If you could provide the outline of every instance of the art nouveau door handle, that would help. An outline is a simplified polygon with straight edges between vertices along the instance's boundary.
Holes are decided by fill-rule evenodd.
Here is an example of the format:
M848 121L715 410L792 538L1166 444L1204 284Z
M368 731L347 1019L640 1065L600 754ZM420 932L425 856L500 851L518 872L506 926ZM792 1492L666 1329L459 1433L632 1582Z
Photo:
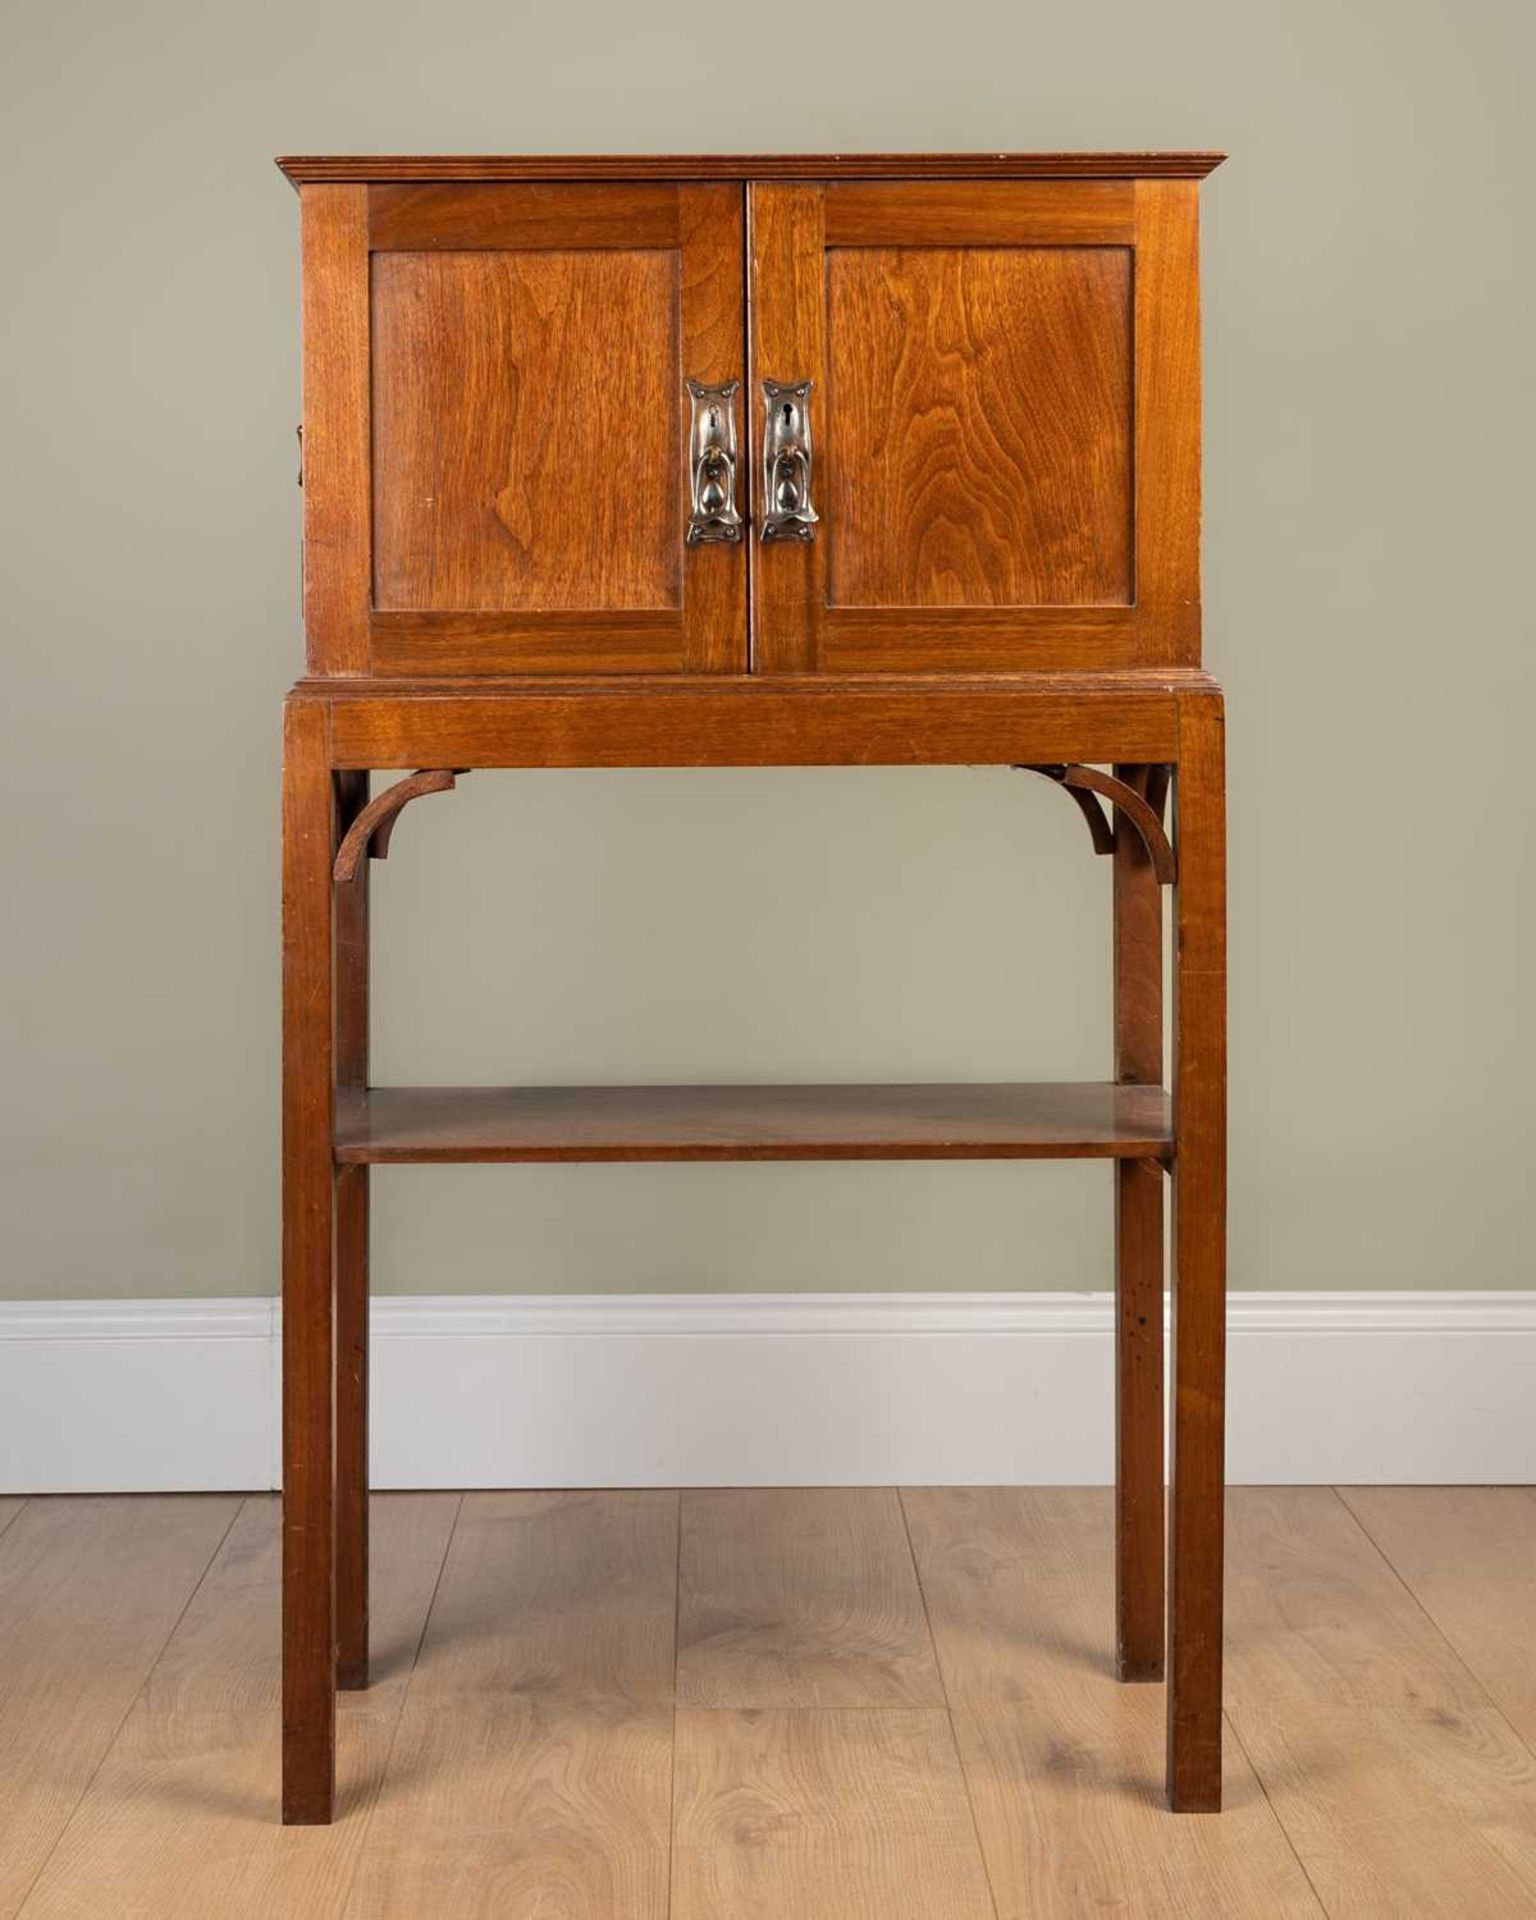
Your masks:
M690 459L691 507L686 537L686 545L741 541L742 524L736 501L737 445L734 406L739 383L734 380L712 386L690 378L686 383L691 402Z
M813 456L808 402L813 382L783 383L765 379L761 385L765 409L763 453L763 501L759 532L762 543L791 539L808 542L814 539L818 516L812 502Z

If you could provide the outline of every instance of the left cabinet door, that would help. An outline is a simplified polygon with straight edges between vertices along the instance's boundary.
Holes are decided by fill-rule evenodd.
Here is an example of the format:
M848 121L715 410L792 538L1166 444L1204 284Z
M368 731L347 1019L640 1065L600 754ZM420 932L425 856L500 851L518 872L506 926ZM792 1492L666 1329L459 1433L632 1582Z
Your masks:
M694 398L689 386L725 388L743 372L743 193L738 184L409 184L304 186L305 608L312 672L411 676L735 672L746 670L746 545L722 514L695 514L694 467L705 460L704 506L717 505L732 478L744 527L746 474L718 400ZM712 405L717 413L695 433L695 414Z

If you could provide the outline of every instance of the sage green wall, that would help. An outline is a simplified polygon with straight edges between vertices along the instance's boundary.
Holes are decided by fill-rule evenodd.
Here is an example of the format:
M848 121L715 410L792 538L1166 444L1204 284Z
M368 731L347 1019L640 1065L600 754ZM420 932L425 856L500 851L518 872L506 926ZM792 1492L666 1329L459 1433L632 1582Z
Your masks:
M1207 656L1231 695L1233 1282L1247 1288L1531 1285L1532 834L1524 753L1532 725L1532 10L1529 5L1110 0L1102 5L835 3L771 16L758 6L458 4L12 0L5 27L3 397L5 988L3 1291L12 1296L257 1294L276 1283L276 707L298 665L297 204L269 157L286 151L1226 147L1235 156L1207 187ZM1106 881L1073 811L1038 784L994 771L485 775L411 813L377 886L379 1078L1093 1076L1107 1065ZM379 1178L379 1284L390 1291L1094 1287L1108 1278L1107 1174L1099 1167L405 1170Z

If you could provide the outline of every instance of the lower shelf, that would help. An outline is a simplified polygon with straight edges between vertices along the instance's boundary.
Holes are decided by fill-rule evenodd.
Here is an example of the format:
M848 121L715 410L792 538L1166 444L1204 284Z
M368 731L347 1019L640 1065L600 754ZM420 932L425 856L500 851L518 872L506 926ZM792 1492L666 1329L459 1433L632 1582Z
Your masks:
M1162 1087L1077 1082L874 1085L379 1088L338 1094L335 1158L343 1164L428 1162L667 1161L1002 1158L1169 1158L1172 1148L1171 1101Z

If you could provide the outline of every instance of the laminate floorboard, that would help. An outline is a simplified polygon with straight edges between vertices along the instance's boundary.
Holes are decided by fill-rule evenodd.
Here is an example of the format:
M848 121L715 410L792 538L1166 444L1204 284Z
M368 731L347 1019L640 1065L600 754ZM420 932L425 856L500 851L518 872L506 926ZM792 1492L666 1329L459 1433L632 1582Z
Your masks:
M338 1697L338 1820L331 1829L279 1825L280 1709L279 1618L281 1556L278 1500L268 1495L246 1500L211 1568L151 1672L24 1909L27 1916L75 1920L207 1920L208 1916L330 1915L338 1912L355 1869L369 1811L383 1784L395 1728L460 1500L456 1494L380 1494L373 1497L373 1685Z
M0 1534L0 1917L16 1913L115 1741L126 1716L242 1504L238 1496L174 1495L122 1497L60 1496L29 1499Z
M1536 1496L1526 1489L1235 1489L1229 1497L1225 1812L1175 1818L1163 1806L1163 1688L1119 1685L1112 1673L1112 1507L1105 1490L1010 1488L376 1495L373 1510L373 1686L339 1698L339 1817L329 1829L279 1825L279 1504L271 1495L0 1499L0 1920L461 1920L1017 1920L1097 1914L1481 1919L1536 1914L1536 1696L1529 1622L1536 1613Z

